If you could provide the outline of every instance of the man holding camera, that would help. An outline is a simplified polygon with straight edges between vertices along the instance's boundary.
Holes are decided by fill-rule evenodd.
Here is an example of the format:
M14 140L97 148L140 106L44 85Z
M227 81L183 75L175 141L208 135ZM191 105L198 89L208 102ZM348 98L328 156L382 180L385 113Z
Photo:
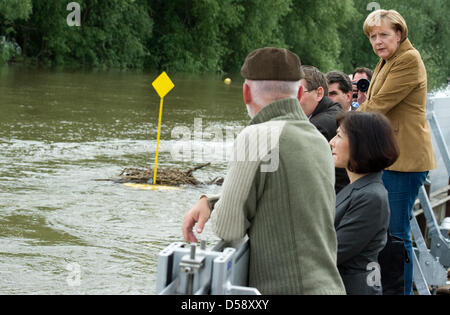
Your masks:
M356 109L366 100L367 96L367 91L368 91L371 79L372 79L373 71L367 68L361 67L357 67L354 71L352 78L353 90L353 95L352 110Z

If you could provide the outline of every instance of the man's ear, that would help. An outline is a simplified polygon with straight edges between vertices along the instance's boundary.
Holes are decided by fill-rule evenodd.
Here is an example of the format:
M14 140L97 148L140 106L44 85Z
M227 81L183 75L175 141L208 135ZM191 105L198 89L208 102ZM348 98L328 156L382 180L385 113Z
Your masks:
M243 86L243 93L244 103L246 104L250 104L252 100L250 88L248 84L246 83L244 83Z
M303 95L304 91L304 87L300 84L297 96L298 101L300 102L300 100Z
M324 93L324 88L321 86L319 86L316 91L317 93L317 97L319 103L323 98L325 96Z
M347 101L348 102L351 104L353 97L353 91L350 91L346 93Z

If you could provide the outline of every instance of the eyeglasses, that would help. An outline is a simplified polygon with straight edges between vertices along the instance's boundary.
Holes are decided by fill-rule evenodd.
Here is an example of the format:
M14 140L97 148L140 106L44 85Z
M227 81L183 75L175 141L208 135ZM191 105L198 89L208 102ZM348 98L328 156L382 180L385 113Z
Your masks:
M317 87L316 89L308 90L304 90L304 93L312 92L317 90Z

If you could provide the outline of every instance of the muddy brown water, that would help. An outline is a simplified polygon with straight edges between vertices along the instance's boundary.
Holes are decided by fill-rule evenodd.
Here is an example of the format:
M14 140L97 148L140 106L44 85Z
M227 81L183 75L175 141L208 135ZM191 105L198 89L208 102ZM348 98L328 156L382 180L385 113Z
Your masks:
M156 147L156 132L160 98L150 85L159 73L30 70L18 67L0 68L0 294L154 294L158 252L172 242L182 241L181 227L183 215L203 193L214 194L220 192L220 187L215 185L187 186L176 190L160 191L141 190L110 182L100 182L93 179L116 177L124 167L153 167ZM175 87L164 99L163 116L158 168L175 167L186 169L208 162L212 164L193 173L200 181L205 182L225 174L227 162L226 155L236 133L248 122L246 110L242 100L242 80L232 77L232 85L225 85L221 76L170 75ZM207 225L204 237L211 243L217 240Z

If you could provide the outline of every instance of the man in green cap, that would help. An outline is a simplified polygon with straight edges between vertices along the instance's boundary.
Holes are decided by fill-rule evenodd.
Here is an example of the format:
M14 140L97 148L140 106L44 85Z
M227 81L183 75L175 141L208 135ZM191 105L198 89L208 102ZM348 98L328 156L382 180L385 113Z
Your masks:
M250 242L249 285L256 288L263 294L346 294L336 266L336 254L337 242L334 226L335 204L334 179L334 166L329 146L326 140L308 120L301 108L298 99L303 95L303 88L300 84L303 74L299 57L289 50L270 47L254 50L248 55L241 70L244 79L243 94L245 103L252 121L237 137L234 144L234 150L220 196L210 197L203 196L185 216L182 229L185 241L198 242L192 230L197 223L196 232L201 233L210 216L214 232L221 238L227 241L238 240L248 234Z

